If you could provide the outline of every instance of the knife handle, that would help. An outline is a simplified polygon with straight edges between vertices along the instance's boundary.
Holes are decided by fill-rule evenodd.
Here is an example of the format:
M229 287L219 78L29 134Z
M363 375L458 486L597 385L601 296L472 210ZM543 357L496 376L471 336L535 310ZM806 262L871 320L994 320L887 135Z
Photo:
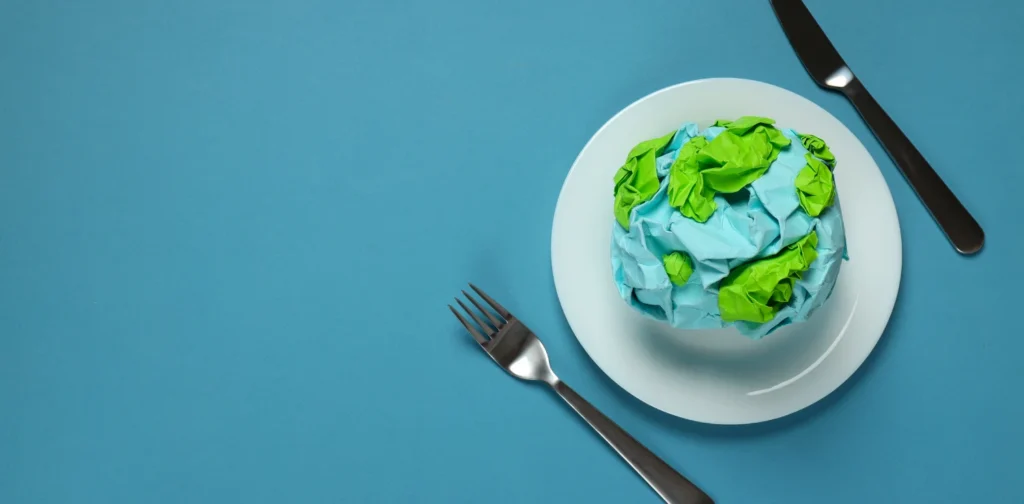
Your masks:
M984 242L984 232L976 221L906 136L857 79L853 78L849 83L841 88L873 132L958 252L970 255L980 250Z

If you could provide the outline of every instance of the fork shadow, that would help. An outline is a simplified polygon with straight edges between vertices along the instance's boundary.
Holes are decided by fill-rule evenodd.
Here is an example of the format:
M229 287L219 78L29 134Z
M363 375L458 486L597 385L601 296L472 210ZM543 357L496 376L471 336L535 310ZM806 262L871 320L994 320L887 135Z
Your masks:
M652 407L633 396L608 377L589 356L575 337L570 347L575 354L576 358L586 363L585 367L593 378L602 383L619 403L640 414L660 427L706 438L728 438L765 436L783 433L804 424L836 404L842 402L848 393L866 376L870 374L877 365L878 356L884 353L890 338L890 332L899 325L900 304L897 300L889 322L881 338L860 368L837 389L814 404L792 414L770 421L745 425L718 425L701 423L674 416ZM557 319L566 335L572 335L573 332L560 307L556 303L554 307Z

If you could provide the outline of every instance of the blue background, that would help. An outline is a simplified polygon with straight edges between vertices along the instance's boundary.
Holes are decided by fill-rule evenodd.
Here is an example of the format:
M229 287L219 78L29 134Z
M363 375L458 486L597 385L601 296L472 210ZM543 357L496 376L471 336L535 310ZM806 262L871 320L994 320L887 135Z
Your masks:
M617 422L724 503L1021 502L1020 473L1024 341L1015 326L1022 283L1020 206L1024 3L1008 1L808 0L810 8L854 70L987 229L987 247L973 259L956 255L847 101L815 87L788 46L767 1L398 1L223 0L212 2L1 0L0 5L0 503L657 502L643 483L553 395L509 378L475 349L444 307L468 280L484 286L542 335L559 374ZM560 184L580 148L606 119L641 95L681 81L718 75L764 80L807 96L843 120L868 147L891 186L904 230L904 277L897 307L881 344L853 379L819 405L776 422L739 428L699 425L651 410L615 386L591 363L566 326L553 291L549 264L550 224Z

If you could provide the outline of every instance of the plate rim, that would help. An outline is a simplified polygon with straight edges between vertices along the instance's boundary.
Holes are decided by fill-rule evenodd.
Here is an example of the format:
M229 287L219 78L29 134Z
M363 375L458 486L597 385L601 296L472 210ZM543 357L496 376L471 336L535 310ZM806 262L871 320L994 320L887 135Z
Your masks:
M660 88L633 101L614 114L593 133L574 159L561 184L552 219L550 252L553 281L560 307L573 335L588 357L601 372L617 386L644 404L678 418L710 425L749 425L767 422L786 417L810 407L829 396L856 374L874 351L889 326L902 283L903 257L902 232L897 211L890 187L882 174L877 162L860 139L841 121L827 110L805 96L780 86L759 80L733 77L710 77L681 82ZM878 198L888 203L894 216L895 245L894 252L897 259L894 270L895 278L895 289L891 299L884 307L884 322L879 330L877 337L873 337L860 355L855 355L856 362L843 377L826 387L821 395L808 403L789 411L751 421L712 421L684 416L652 403L631 391L605 370L593 356L593 352L579 336L565 309L562 299L565 294L559 284L555 253L557 224L566 188L581 159L598 137L624 114L640 104L659 95L689 86L712 83L730 81L773 88L800 98L830 117L849 132L870 159L882 180L887 198Z

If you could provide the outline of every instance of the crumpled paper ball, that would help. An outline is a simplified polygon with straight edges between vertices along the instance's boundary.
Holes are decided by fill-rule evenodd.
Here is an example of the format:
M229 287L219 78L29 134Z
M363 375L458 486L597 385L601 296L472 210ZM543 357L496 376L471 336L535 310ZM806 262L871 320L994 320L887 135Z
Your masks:
M845 231L832 173L837 161L821 138L774 127L774 120L745 116L734 121L719 121L701 132L695 123L684 124L678 131L636 145L615 177L615 219L611 249L612 273L622 299L645 315L684 329L706 329L733 326L751 339L759 339L785 325L806 320L830 297L846 253Z

